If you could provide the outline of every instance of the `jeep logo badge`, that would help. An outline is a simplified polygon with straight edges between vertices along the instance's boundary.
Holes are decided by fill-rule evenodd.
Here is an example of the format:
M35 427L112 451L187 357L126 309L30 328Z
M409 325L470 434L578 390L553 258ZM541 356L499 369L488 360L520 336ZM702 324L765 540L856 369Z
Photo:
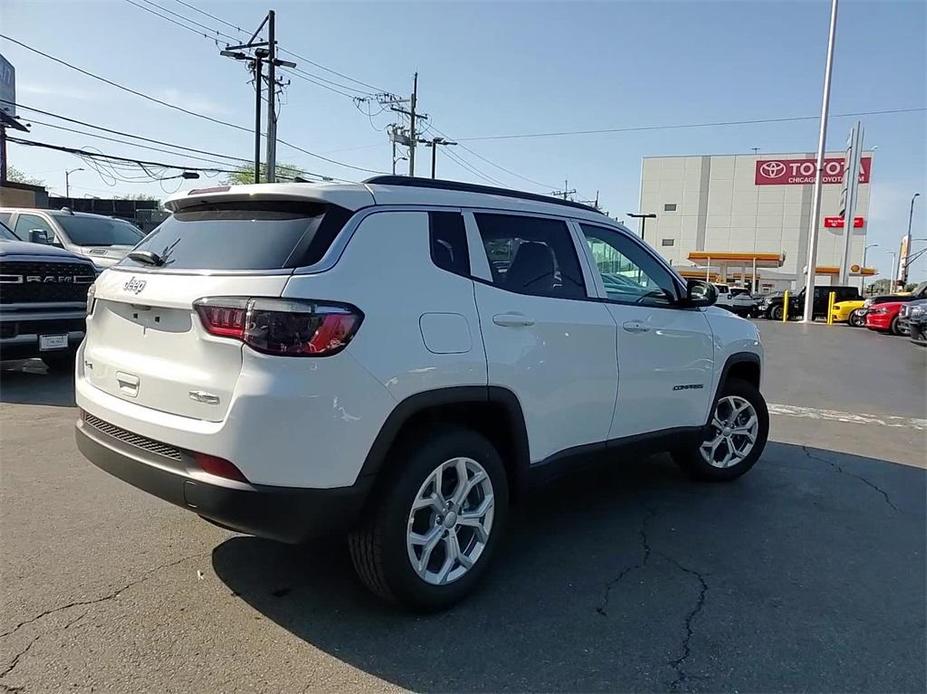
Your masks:
M146 280L138 280L133 275L124 285L124 290L132 293L137 295L145 288L146 284Z

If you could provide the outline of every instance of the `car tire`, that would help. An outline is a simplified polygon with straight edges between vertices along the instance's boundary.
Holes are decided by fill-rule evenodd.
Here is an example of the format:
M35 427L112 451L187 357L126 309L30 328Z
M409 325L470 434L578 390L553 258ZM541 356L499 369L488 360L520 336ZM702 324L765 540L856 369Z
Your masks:
M855 327L862 327L865 325L865 321L864 316L860 315L859 308L851 312L848 317L848 325Z
M893 335L898 336L903 335L904 331L898 325L899 321L899 317L895 316L892 320L888 332Z
M781 321L783 317L783 308L780 304L769 308L767 312L767 318L771 320Z
M356 570L363 583L373 592L386 600L416 611L435 611L448 608L470 593L488 568L494 551L504 532L509 497L506 470L499 454L491 443L477 432L466 429L445 429L425 432L422 437L408 437L392 451L384 469L388 472L373 489L371 502L360 525L349 533L349 550ZM480 470L486 477L454 507L453 491L458 490L461 477L458 464L464 461L468 483L478 478ZM482 536L471 524L448 526L463 508L470 522L488 504L489 511L484 511ZM452 504L451 509L438 512L444 501L435 501L436 479L444 483L439 496ZM442 536L424 555L429 542L420 541L439 531ZM453 546L459 548L461 559L452 559ZM465 567L463 557L470 561L475 554L471 567ZM415 511L417 503L427 504ZM413 567L413 554L418 565Z
M76 351L68 350L68 351L46 354L40 357L50 373L59 374L64 374L73 372L75 363Z
M733 480L741 476L753 467L765 448L769 431L769 417L766 402L757 388L748 382L738 379L729 379L720 390L717 400L712 409L712 422L724 422L735 412L735 408L745 403L750 406L733 417L733 427L717 427L711 422L706 428L705 434L696 441L672 452L675 462L694 479L716 482ZM745 452L744 456L732 455L729 462L718 458L738 450ZM709 452L705 449L718 438L725 439ZM756 418L755 426L749 433L743 427ZM736 429L744 429L743 433L737 434ZM716 463L708 462L709 455ZM752 442L746 447L752 433Z

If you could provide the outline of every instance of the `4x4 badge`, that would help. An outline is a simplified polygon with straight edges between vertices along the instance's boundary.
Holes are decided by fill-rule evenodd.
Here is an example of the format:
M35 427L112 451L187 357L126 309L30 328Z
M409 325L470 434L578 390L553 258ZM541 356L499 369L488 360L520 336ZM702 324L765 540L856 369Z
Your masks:
M146 284L146 280L138 280L133 275L124 285L124 290L131 293L138 294L145 288Z

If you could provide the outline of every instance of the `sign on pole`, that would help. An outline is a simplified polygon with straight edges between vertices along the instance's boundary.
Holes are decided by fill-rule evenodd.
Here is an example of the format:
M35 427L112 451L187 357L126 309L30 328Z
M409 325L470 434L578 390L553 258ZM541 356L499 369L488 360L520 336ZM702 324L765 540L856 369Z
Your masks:
M15 68L0 54L0 110L12 117L16 116L15 107Z

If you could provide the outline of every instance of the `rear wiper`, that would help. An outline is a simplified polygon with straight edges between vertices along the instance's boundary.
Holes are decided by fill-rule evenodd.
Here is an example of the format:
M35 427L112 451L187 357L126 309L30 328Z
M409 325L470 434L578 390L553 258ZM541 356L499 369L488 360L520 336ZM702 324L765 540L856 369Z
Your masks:
M155 266L162 266L164 263L164 259L154 252L146 250L138 250L127 253L127 257L135 261L145 264Z

